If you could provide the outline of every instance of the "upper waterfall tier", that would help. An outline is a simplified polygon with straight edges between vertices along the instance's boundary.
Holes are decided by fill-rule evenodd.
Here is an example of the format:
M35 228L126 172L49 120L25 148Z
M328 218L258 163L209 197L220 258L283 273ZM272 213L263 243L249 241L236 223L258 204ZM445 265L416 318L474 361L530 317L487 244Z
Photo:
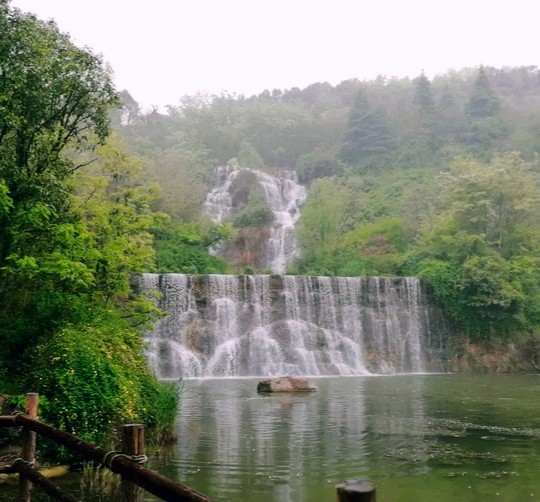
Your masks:
M431 305L417 278L271 276L267 275L242 276L226 275L192 276L177 274L143 274L140 287L149 294L159 293L159 306L169 314L157 323L154 330L147 334L149 362L161 378L200 377L299 375L354 375L370 373L390 373L436 371L442 370L441 358L445 339L445 322L440 310Z
M245 204L247 200L242 200L242 196L235 197L234 190L234 183L242 173L252 173L273 216L268 235L264 235L262 250L258 250L256 263L248 263L254 268L262 270L269 270L278 274L284 273L286 268L299 255L294 231L296 223L300 216L300 206L305 201L306 195L305 187L298 184L295 172L281 170L276 176L260 171L243 168L233 168L229 166L222 166L215 169L216 187L208 194L204 207L206 212L215 222L220 223L232 215L239 205ZM262 247L257 244L257 248Z

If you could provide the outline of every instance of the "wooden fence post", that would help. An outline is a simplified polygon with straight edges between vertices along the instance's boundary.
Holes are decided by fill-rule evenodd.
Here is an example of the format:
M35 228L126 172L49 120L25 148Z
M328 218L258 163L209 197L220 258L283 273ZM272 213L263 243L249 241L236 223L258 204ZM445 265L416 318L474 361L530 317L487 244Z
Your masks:
M20 476L25 476L34 484L40 487L56 501L65 502L78 502L75 498L69 494L64 492L56 485L32 467L19 458L14 461L13 466L14 470L19 473Z
M23 427L22 434L22 443L21 456L22 460L31 463L35 463L36 441L36 433L28 428ZM39 393L27 393L26 395L24 412L32 419L37 419L38 415ZM31 502L31 497L32 483L24 474L19 474L19 490L20 502Z
M164 501L173 502L183 501L188 502L214 502L212 499L196 490L176 481L169 479L162 475L128 459L124 455L105 450L64 431L30 418L24 414L16 414L11 416L0 416L0 427L22 425L35 432L50 439L74 452L81 454L87 459L104 465L114 472L123 476L135 484Z
M141 424L128 424L122 426L122 452L128 455L144 455L144 426ZM121 482L121 498L122 502L142 502L144 497L144 491L135 484L122 477Z
M356 480L348 480L336 486L337 492L337 502L376 502L376 490L374 486L369 483Z

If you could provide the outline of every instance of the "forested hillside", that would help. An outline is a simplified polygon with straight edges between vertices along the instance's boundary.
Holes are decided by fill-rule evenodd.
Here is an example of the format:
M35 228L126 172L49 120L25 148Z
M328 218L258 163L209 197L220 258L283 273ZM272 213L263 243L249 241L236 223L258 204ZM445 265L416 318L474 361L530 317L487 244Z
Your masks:
M142 421L160 435L174 422L178 398L176 390L160 383L147 366L141 332L162 314L149 299L136 296L129 279L137 272L232 273L260 272L255 265L234 266L208 252L215 245L261 232L273 216L248 174L235 179L240 211L222 224L212 223L202 210L217 165L242 166L269 172L292 169L308 190L297 231L302 253L288 273L320 275L417 275L427 282L462 334L471 339L499 340L518 335L529 344L530 366L540 368L540 162L540 72L536 67L463 69L428 79L422 74L413 79L380 78L367 82L316 83L304 89L268 90L257 96L186 96L163 112L143 112L127 91L115 92L109 67L90 50L77 48L55 25L11 8L7 0L0 0L0 303L0 392L14 394L37 390L44 395L41 417L93 441L105 440L120 421Z
M163 191L158 208L170 214L175 226L158 235L158 269L181 271L223 271L226 267L218 262L207 263L204 252L207 243L230 237L235 232L234 221L221 230L205 221L199 210L211 185L213 167L227 163L270 171L291 168L310 189L298 229L303 257L291 268L290 273L341 275L418 275L433 286L434 292L463 331L472 336L486 337L535 331L540 323L540 266L538 248L540 236L539 176L540 128L540 71L535 67L501 68L478 67L440 74L430 81L423 73L412 80L380 77L373 81L347 80L335 86L319 82L302 89L266 91L257 96L186 96L162 114L155 110L143 114L127 91L121 93L124 109L114 117L116 128L135 151L147 159ZM189 250L193 259L185 262Z

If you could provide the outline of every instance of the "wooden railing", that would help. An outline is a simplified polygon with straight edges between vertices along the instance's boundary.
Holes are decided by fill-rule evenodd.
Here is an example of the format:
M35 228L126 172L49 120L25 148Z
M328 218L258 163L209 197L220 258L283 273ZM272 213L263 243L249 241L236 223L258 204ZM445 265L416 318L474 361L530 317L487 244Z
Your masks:
M24 412L18 412L11 415L0 415L0 427L13 427L22 426L22 447L20 457L8 464L0 465L0 473L19 473L19 502L31 502L32 485L37 485L49 495L62 502L77 502L76 498L65 492L35 469L36 434L46 437L91 461L104 466L121 477L120 490L121 502L142 502L145 490L164 501L179 502L214 502L211 498L185 485L167 478L154 471L143 466L139 462L144 459L144 427L140 424L130 424L122 426L122 451L107 451L66 432L37 420L39 396L37 393L27 393ZM370 484L354 481L347 481L337 486L337 502L376 502L375 488Z

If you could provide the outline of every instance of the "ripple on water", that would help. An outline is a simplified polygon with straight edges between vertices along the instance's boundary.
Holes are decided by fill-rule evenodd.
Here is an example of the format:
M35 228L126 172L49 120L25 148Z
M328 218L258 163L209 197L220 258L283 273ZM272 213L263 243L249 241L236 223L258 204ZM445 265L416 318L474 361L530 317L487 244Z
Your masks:
M223 501L287 502L291 500L327 501L335 497L334 484L345 479L363 478L373 480L381 489L381 497L392 500L392 490L408 489L416 494L415 502L431 501L434 489L439 502L455 501L458 493L468 502L490 500L495 485L502 496L510 490L519 498L528 489L527 496L533 492L540 461L535 452L540 450L540 436L536 417L540 415L540 403L529 401L519 411L533 409L530 421L513 414L519 400L485 399L486 385L482 386L475 399L473 384L465 385L466 380L445 375L436 377L416 376L322 379L317 381L321 391L308 395L257 396L255 380L189 381L182 399L182 411L178 421L178 444L169 465L183 482ZM467 392L467 412L463 407L459 392ZM496 394L500 380L489 391ZM493 400L499 404L494 413ZM437 382L444 384L439 390Z

